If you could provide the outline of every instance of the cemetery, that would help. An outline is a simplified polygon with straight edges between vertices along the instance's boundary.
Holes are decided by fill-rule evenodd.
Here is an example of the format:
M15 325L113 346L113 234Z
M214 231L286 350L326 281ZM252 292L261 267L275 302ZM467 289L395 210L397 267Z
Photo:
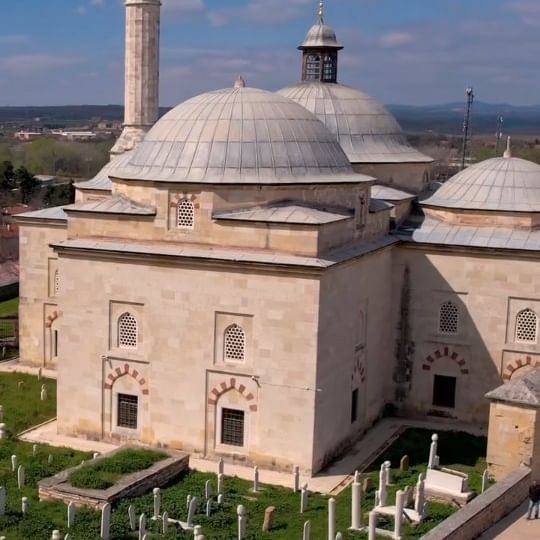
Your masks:
M484 472L486 439L462 433L408 429L364 471L351 476L351 484L333 497L310 492L309 486L300 481L297 471L291 472L290 488L261 485L256 466L251 481L227 476L228 463L216 463L216 473L202 473L187 469L188 456L177 451L123 448L104 456L18 441L16 434L55 415L55 381L15 374L0 374L1 433L0 448L0 538L4 540L100 540L156 539L281 540L296 538L307 540L418 538L455 512L474 493L481 493L490 483ZM80 495L125 488L133 477L144 480L143 493L124 491L111 502L104 499L87 504L68 497L57 500L45 493L60 478ZM177 468L165 478L151 477L157 470L174 462Z

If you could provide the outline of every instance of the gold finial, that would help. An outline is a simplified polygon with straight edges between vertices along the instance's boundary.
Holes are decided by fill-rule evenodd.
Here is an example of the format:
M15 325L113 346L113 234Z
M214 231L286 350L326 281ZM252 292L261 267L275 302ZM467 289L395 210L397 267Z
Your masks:
M507 138L507 147L505 152L504 153L504 157L506 158L510 158L512 157L511 146L511 138L509 135Z
M318 12L320 22L323 23L324 23L324 0L320 0L319 5L319 14Z

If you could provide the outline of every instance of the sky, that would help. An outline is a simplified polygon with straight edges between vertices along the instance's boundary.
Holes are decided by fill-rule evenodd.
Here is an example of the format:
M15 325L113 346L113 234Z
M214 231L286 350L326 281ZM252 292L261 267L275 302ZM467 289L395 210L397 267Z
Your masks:
M477 99L485 102L524 105L540 104L540 0L326 0L326 22L335 28L340 42L346 47L340 56L339 81L361 89L384 103L422 105L462 101L466 86L474 86ZM161 81L161 106L173 106L189 97L207 91L230 86L241 74L250 86L275 90L297 82L300 76L300 53L295 49L316 19L318 0L162 0ZM0 28L0 105L122 104L123 100L124 8L122 0L2 0L2 24Z

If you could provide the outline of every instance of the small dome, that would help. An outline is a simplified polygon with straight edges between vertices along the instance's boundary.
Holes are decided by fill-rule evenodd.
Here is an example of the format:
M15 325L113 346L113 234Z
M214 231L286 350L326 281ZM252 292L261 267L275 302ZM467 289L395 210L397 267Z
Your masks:
M186 182L240 184L274 184L360 182L372 179L355 173L333 134L311 113L293 101L271 92L239 86L199 95L177 106L157 122L134 152L126 166L115 174L116 178L128 180L143 180L161 182Z
M316 115L338 139L343 149L352 163L430 163L433 159L419 152L410 146L398 123L385 107L369 96L353 88L343 85L331 83L314 82L301 83L281 90L278 93L292 99Z
M329 26L321 22L318 22L310 28L303 43L298 48L301 50L308 48L317 47L334 48L339 50L344 48L337 43L337 37L335 31Z
M481 210L519 212L540 212L540 165L522 159L510 157L489 159L474 165L458 173L446 182L429 198L421 203L426 206L470 210Z
M73 184L78 189L84 190L107 191L112 191L112 184L110 177L115 175L116 172L126 166L130 159L133 153L133 149L129 151L114 157L90 180Z

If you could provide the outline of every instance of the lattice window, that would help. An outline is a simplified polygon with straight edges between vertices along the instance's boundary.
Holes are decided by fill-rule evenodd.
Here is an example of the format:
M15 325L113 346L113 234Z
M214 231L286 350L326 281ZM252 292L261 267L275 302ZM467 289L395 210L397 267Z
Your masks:
M439 332L447 334L458 334L458 317L459 315L457 306L451 302L447 302L441 305L439 313Z
M124 394L118 394L117 424L120 427L132 429L137 429L138 421L137 423L138 411L138 397L136 396Z
M59 271L60 270L56 269L54 275L54 294L56 297L59 293L60 289L60 280Z
M528 308L519 312L516 319L516 334L515 332L516 341L522 342L533 343L537 343L538 323L538 319L535 312Z
M245 415L244 411L223 408L222 411L221 434L221 443L227 445L243 447L244 445L244 427Z
M177 203L177 227L181 229L193 229L194 225L194 205L192 201L187 199L183 199Z
M138 327L136 318L130 313L125 313L118 319L118 346L124 348L137 348L138 332Z
M321 60L320 56L316 55L308 55L306 61L306 80L320 80L320 72Z
M238 324L233 324L226 329L224 339L224 351L225 361L242 362L245 360L246 344L246 338L244 330Z
M324 60L323 69L323 81L328 82L332 82L336 80L336 69L334 59L330 56L325 56Z

